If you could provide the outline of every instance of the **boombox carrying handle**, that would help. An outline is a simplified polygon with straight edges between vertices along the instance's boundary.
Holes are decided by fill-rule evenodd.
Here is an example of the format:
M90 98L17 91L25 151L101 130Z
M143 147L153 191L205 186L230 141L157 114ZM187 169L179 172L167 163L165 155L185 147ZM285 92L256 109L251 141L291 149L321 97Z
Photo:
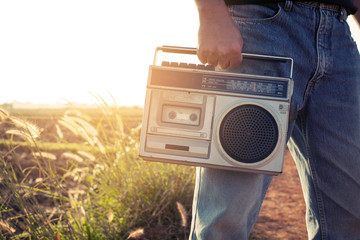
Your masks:
M161 50L164 52L174 53L187 54L196 55L197 53L197 49L195 48L187 47L169 46L163 46L156 49Z
M287 62L289 61L291 65L290 66L290 73L289 78L292 78L293 68L293 60L292 58L284 57L273 56L263 55L244 53L242 53L243 58L248 59L256 59L270 61L283 62L281 63ZM186 54L195 55L197 54L197 50L198 49L189 47L169 46L164 45L161 47L157 47L156 50L154 58L154 65L156 64L157 56L158 51L161 51L169 53L173 53Z

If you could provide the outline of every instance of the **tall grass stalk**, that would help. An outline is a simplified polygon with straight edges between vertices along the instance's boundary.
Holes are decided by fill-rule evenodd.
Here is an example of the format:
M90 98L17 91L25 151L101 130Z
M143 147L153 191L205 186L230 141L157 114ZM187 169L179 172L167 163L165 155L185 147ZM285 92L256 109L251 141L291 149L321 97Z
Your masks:
M102 97L96 96L99 111L102 117L96 122L82 112L66 112L57 123L56 131L61 142L71 144L74 138L90 148L77 149L72 145L70 151L62 150L51 151L41 149L35 138L28 139L29 147L8 144L8 149L0 151L0 160L2 164L0 190L5 189L8 194L1 194L0 205L0 238L32 237L30 239L135 239L143 237L149 239L186 239L188 231L186 209L190 209L193 189L194 168L175 165L147 162L138 158L139 138L141 127L129 128L122 120L122 114L113 98L113 104L108 104ZM15 136L13 130L6 133L11 139ZM73 138L63 133L71 132ZM21 159L24 153L32 153L27 155Z

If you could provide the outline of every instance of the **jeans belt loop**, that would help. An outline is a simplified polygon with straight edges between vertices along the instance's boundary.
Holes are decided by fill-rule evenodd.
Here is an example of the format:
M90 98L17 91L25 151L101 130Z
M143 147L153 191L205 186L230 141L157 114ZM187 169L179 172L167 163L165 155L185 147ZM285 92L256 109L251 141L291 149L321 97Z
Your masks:
M293 4L294 3L290 0L286 0L284 7L284 10L287 11L291 11Z

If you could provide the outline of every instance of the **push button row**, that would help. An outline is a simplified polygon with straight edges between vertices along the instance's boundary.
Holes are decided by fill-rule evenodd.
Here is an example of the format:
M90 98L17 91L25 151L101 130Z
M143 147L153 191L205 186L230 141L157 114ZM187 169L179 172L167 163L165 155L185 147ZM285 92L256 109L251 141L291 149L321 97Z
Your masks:
M211 71L215 70L214 66L210 65L198 64L178 62L173 62L163 61L161 65L162 66L172 67L185 68L195 69L206 70L211 70Z

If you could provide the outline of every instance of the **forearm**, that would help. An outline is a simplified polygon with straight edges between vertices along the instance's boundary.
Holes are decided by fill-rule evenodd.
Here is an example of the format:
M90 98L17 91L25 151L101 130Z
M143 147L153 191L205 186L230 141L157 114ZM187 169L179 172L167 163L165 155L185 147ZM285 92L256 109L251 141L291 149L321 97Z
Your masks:
M226 6L224 0L195 0L195 3L197 7L200 17L204 14L206 15L211 13L215 11L222 10L220 11L226 10Z
M200 23L198 35L198 57L202 63L208 63L215 66L219 66L224 69L228 67L235 68L241 63L242 39L241 35L234 23L225 4L224 0L195 0L199 15L199 23Z
M198 10L199 18L200 25L213 24L213 23L218 21L222 21L225 19L230 19L230 18L227 7L226 6L224 0L195 0L196 5Z
M217 7L221 5L224 5L225 7L225 3L224 0L194 0L196 5L199 8L197 9L201 9L208 8Z
M360 0L354 0L355 5L359 8L355 15L354 15L356 20L357 20L359 27L360 25L359 26L360 22Z

